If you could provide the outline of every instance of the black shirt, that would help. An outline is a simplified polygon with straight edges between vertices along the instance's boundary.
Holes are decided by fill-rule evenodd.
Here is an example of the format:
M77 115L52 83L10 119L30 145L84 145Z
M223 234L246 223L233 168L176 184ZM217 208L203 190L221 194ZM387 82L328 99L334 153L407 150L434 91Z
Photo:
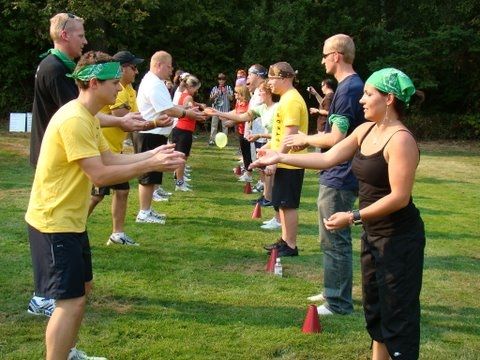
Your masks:
M35 76L34 99L32 113L32 123L30 147L30 164L35 167L37 163L41 144L47 126L51 118L59 108L68 102L78 97L78 89L73 79L66 77L70 70L55 55L50 54L40 62Z

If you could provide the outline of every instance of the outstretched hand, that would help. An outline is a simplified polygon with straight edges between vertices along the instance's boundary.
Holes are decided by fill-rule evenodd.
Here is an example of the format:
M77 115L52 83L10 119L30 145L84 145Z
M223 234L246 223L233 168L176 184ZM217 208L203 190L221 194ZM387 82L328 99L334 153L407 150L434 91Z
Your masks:
M262 148L257 150L257 156L258 156L257 160L256 160L250 164L249 169L250 170L254 168L263 167L269 165L277 164L280 160L280 154L276 151L269 149L262 149Z
M145 122L145 121L139 112L129 112L121 118L120 127L123 131L128 132L139 131L144 130Z
M293 134L285 136L283 142L285 146L292 148L296 151L301 150L308 146L308 135L300 131L296 134Z
M169 149L164 151L159 151L153 156L154 166L156 171L167 172L173 171L185 164L185 154L181 152L175 151Z

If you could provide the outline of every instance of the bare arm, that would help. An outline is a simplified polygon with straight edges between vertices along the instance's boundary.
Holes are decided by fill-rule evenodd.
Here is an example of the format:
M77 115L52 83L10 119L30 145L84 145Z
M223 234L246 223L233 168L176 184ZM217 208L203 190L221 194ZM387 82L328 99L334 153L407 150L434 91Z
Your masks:
M249 111L248 111L244 113L238 114L233 110L229 112L222 112L212 108L206 108L204 112L210 116L217 116L221 118L221 120L225 119L234 121L235 122L239 123L251 121L253 120L253 114Z
M351 135L346 138L324 153L290 154L286 154L275 151L262 148L258 150L259 159L252 163L251 168L264 166L274 164L281 162L281 163L302 168L319 169L327 169L353 158L355 152L358 147L358 132L354 131Z
M298 134L285 137L284 141L287 146L291 147L295 147L304 148L310 146L319 147L323 149L328 149L332 147L339 142L345 138L346 134L343 134L335 124L333 124L331 133L321 133L312 135L308 135L300 132Z
M146 172L155 171L173 171L185 162L183 153L175 152L171 145L163 148L160 147L151 151L132 155L114 154L109 151L104 152L99 156L91 157L78 160L79 165L95 186L105 186L124 182Z
M127 112L124 116L120 117L113 115L105 114L100 112L95 115L100 121L101 127L118 127L127 132L138 131L143 130L144 126L144 120L141 115L137 112Z

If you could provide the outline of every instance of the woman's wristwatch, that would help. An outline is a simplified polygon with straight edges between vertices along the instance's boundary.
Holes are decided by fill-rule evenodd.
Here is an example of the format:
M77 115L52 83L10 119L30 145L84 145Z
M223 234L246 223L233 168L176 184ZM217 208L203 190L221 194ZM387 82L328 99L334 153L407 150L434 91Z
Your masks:
M358 209L356 210L352 210L353 219L352 224L356 226L358 225L362 225L362 219L361 219L359 210Z

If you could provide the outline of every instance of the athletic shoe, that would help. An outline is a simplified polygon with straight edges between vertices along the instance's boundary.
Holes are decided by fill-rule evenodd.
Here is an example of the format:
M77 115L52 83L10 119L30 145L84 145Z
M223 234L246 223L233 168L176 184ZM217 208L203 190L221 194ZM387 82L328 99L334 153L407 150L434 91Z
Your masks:
M88 356L86 353L75 348L72 348L68 356L67 360L107 360L107 358L103 357Z
M271 201L264 198L261 200L257 202L262 206L265 207L273 206L273 205Z
M170 192L165 191L160 185L155 191L154 193L156 193L161 196L166 197L168 197L172 195L172 193Z
M276 221L276 219L274 216L272 219L263 221L262 223L265 224L272 222L275 218Z
M265 224L261 226L261 229L269 230L273 230L280 229L281 227L281 223L277 221L278 220L274 217L269 221L265 223Z
M262 193L264 189L264 184L259 180L255 185L252 190L252 192L257 193Z
M43 315L49 317L53 314L53 312L55 309L55 300L53 299L48 299L34 295L30 301L28 307L27 312L34 315Z
M238 180L240 182L252 182L253 178L246 173L248 172L244 172L243 175L240 176Z
M165 224L166 220L167 219L163 216L159 216L163 214L158 214L150 210L149 212L145 212L141 211L138 214L136 218L136 222L139 223L152 223Z
M298 249L297 247L293 248L289 247L286 242L279 248L278 252L278 256L281 257L294 256L298 256Z
M209 141L208 144L210 146L215 144L214 141Z
M320 315L325 316L334 315L334 313L328 308L327 304L324 304L317 307L317 313Z
M324 293L319 293L321 294L314 295L307 298L310 301L315 302L322 301L320 302L325 302L326 300L323 294Z
M257 203L261 203L263 201L264 197L263 195L257 199L252 200L251 203L253 205L255 205Z
M134 240L124 233L112 233L108 241L107 240L107 245L117 244L124 245L134 246L138 246L140 245L136 242Z
M152 200L156 202L167 202L169 201L169 197L167 196L161 195L156 191L154 191L152 196Z
M192 191L192 189L185 183L187 182L183 182L183 183L178 185L178 183L175 187L175 191L179 191L186 192Z
M265 245L264 248L265 250L270 251L275 248L279 249L284 243L286 246L286 242L281 238L279 238L276 242L268 245Z

